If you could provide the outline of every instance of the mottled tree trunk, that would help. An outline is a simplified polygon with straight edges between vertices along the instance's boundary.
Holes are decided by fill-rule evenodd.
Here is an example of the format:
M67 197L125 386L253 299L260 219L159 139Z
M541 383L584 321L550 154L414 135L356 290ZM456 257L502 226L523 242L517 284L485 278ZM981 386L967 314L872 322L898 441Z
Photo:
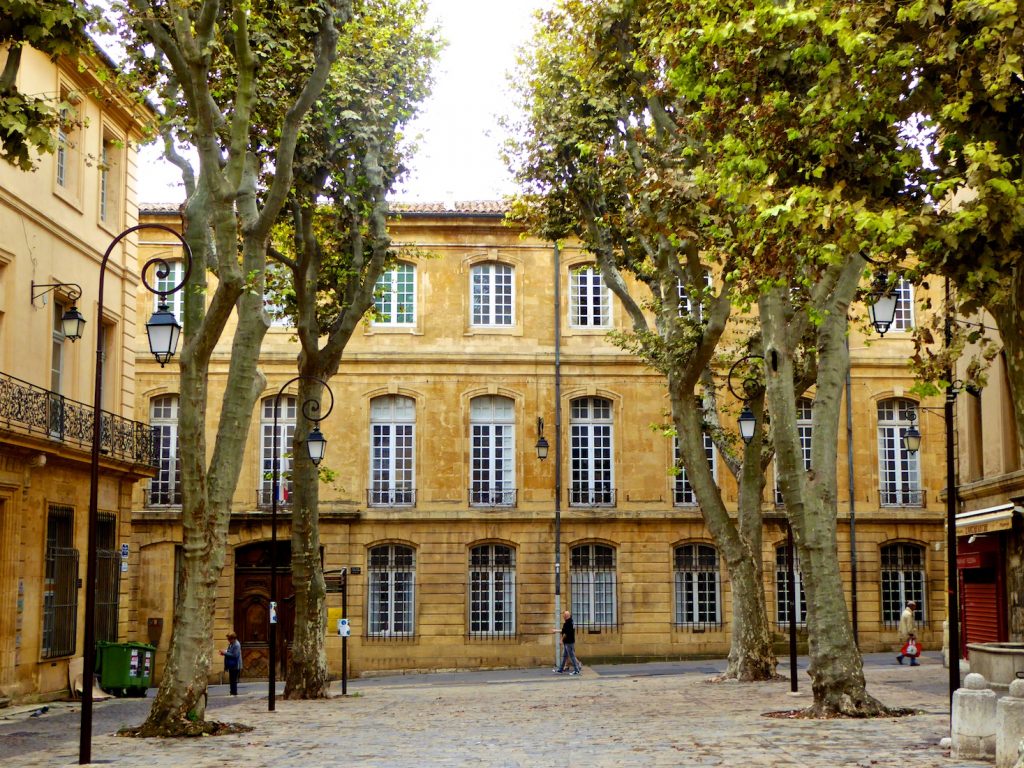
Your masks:
M817 371L814 399L810 472L804 470L796 418L796 346L806 330L806 309L793 309L786 288L774 288L760 298L759 307L765 349L767 396L771 413L779 478L800 561L808 606L809 670L815 700L808 714L865 717L885 713L885 707L867 693L860 653L856 645L844 593L837 547L837 480L836 469L841 399L849 362L846 344L849 305L855 293L863 260L853 256L842 269L831 270L820 279L833 281L825 302L817 307L823 318L816 329Z

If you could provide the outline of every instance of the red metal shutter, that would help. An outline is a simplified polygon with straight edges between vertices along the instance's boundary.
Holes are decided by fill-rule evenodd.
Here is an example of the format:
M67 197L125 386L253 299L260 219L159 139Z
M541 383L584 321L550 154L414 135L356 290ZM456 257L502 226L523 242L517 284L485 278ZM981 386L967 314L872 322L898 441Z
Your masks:
M996 642L1000 641L997 587L995 582L972 583L968 582L963 584L963 593L965 620L964 634L967 643Z

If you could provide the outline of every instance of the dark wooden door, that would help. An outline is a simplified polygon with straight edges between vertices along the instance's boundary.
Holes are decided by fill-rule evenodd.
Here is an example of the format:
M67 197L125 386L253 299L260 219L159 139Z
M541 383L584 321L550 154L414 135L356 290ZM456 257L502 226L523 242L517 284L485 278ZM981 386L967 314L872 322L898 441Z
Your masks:
M234 602L235 629L243 650L243 677L266 678L269 672L269 613L271 576L269 543L263 542L243 547L236 551L235 589ZM277 579L278 624L277 639L278 678L283 679L286 666L287 650L294 634L294 599L290 567L290 542L278 542Z

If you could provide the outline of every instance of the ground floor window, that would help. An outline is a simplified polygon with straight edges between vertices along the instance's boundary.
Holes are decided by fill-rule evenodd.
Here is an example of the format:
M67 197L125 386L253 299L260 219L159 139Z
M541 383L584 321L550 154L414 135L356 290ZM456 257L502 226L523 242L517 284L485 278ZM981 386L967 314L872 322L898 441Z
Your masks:
M571 607L575 624L580 627L593 628L611 628L617 625L615 550L610 546L598 544L588 544L573 547L571 551L570 579Z
M881 547L880 555L881 559L882 619L884 625L888 627L898 627L901 614L908 601L913 600L917 602L916 618L919 623L925 619L925 603L924 584L925 580L924 559L924 548L918 545L907 543L896 543Z
M788 547L784 544L776 547L776 622L779 627L789 628L789 612ZM794 552L795 610L797 626L802 627L806 626L807 606L799 558Z
M410 637L414 634L415 554L412 548L404 545L390 544L371 548L369 554L368 636L382 638L395 638Z
M489 544L472 548L470 554L470 634L481 636L514 636L516 623L515 550L507 545Z
M685 544L675 548L674 561L675 591L675 626L699 629L721 626L720 576L717 553L714 547L703 544Z
M74 548L74 513L71 507L50 505L47 516L47 532L45 556L45 573L43 599L42 658L49 658L74 655L77 629L78 571L78 550Z

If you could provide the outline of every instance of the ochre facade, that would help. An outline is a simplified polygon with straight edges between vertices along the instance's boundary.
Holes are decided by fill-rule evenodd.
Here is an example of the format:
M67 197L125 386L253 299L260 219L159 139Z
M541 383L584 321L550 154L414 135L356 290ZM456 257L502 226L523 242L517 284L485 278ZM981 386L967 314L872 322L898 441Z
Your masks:
M148 425L132 421L135 408L136 293L140 287L134 238L126 238L111 253L105 273L104 309L100 318L98 296L103 255L115 236L137 222L135 147L148 114L106 83L110 64L99 55L58 61L25 47L16 87L23 93L60 97L71 104L56 153L38 158L37 170L26 172L0 161L0 576L0 703L67 695L70 665L82 659L93 408L98 332L104 340L101 407L104 427L98 489L98 529L102 568L97 615L97 638L114 641L131 636L138 619L135 604L138 557L130 548L132 493L138 480L151 474L152 451ZM75 344L60 331L60 317L75 303L86 320L84 335Z
M610 327L580 327L574 314L586 253L528 237L506 224L497 204L463 204L453 208L410 206L393 224L394 241L408 248L414 294L411 323L364 322L346 349L340 371L330 382L335 408L322 424L333 481L321 485L320 530L325 570L348 569L349 673L538 665L553 660L556 466L561 461L560 532L561 606L585 606L577 651L583 661L723 656L729 648L731 597L728 574L719 556L709 576L697 576L677 554L714 546L696 506L677 502L672 440L654 427L668 422L668 401L662 377L610 343L609 329L627 330L627 316L612 298ZM912 346L909 333L894 331L883 339L852 331L851 430L839 444L839 558L863 651L893 648L903 579L923 597L922 638L926 648L940 648L945 615L944 470L942 443L928 435L921 452L919 483L906 495L881 476L880 402L914 399L906 361ZM235 502L227 558L221 582L213 644L235 628L247 650L247 675L264 675L270 515L261 442L261 405L256 406ZM176 560L181 541L180 506L155 503L143 483L135 493L132 552L139 552L139 607L131 633L143 637L151 619L162 622L157 671L162 667L173 615ZM474 505L473 402L503 403L512 435L505 503ZM411 403L412 494L374 497L374 403ZM575 412L573 403L601 404L612 475L597 495L579 494L573 470L582 439L573 430L593 427ZM771 479L764 503L764 586L771 622L782 648L789 624L779 615L778 556L787 534ZM498 265L511 287L502 325L474 323L474 282L480 265ZM297 345L288 327L272 327L263 346L266 399L296 374ZM163 369L138 356L135 419L150 420L154 398L172 398L177 391L173 364ZM229 348L221 344L210 376L212 439ZM332 619L340 615L341 595L333 593L326 641L332 675L340 672L341 648ZM728 504L735 508L736 485L720 461L716 473ZM175 223L171 207L144 209L143 220ZM287 498L279 502L279 539L289 537ZM537 457L539 417L551 452L544 461ZM496 569L473 558L500 551L504 558ZM374 559L374 553L404 553L400 566ZM170 247L155 240L142 242L143 255ZM708 592L695 602L690 587ZM137 317L149 309L141 297Z

